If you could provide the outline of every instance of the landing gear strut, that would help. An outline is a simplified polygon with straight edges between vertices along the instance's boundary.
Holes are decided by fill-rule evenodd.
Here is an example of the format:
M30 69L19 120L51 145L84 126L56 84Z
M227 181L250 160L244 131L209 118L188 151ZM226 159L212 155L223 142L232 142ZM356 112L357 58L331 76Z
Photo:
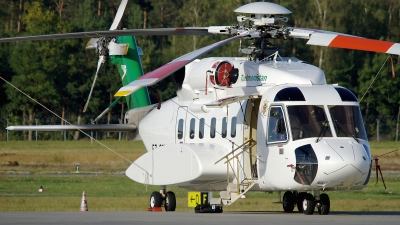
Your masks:
M161 186L159 192L155 191L151 193L150 199L149 210L153 211L154 210L156 209L161 210L161 207L164 206L166 212L167 211L175 211L176 207L176 198L174 193L170 191L166 192L166 188L165 186Z

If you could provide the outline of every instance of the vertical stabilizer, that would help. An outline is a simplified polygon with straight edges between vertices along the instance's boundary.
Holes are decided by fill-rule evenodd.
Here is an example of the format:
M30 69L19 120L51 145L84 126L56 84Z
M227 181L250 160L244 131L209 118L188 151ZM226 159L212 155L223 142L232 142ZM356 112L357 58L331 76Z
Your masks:
M110 56L111 62L117 66L119 74L120 74L123 86L127 85L138 78L143 75L143 71L139 54L140 48L137 47L135 36L121 36L116 38L116 43L120 43L129 44L128 51L126 55L116 55ZM129 109L141 107L146 106L150 104L147 88L142 88L130 96L126 96L126 101Z

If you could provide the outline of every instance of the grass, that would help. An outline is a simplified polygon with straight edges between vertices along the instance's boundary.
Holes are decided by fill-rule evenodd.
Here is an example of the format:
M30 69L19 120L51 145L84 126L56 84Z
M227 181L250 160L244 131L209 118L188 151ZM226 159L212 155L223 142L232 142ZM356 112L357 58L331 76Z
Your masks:
M0 178L0 211L78 211L80 206L82 192L85 191L90 211L144 211L148 208L149 197L152 191L158 191L158 186L146 186L133 182L127 177L119 175L115 176L81 175L43 176L39 175L29 176L20 176L10 177L3 174ZM390 178L387 183L389 188L386 191L381 184L376 185L372 182L364 189L359 191L331 192L328 193L331 199L331 208L335 211L400 211L400 178ZM247 199L240 199L231 206L223 208L226 211L282 211L282 204L272 204L277 201L277 193L272 194L260 192L247 193ZM187 207L187 191L178 187L168 187L168 190L175 192L177 199L177 211L193 212L193 208ZM46 190L42 193L37 192L41 185Z
M32 173L55 171L73 172L76 168L76 164L80 164L80 168L82 172L100 172L111 173L114 171L124 171L131 163L111 151L105 147L95 142L85 141L41 141L37 142L17 141L10 142L1 142L0 147L0 169L18 172L21 171L28 171ZM146 152L143 143L138 141L104 141L103 144L132 162Z
M104 147L96 143L91 144L90 141L59 141L25 142L0 142L0 211L78 211L80 206L82 191L86 191L89 211L144 211L148 208L149 197L152 191L158 191L159 186L145 186L132 181L122 174L130 163L116 155ZM388 189L384 190L381 180L376 186L374 175L367 187L358 191L341 191L328 193L331 199L331 210L336 211L400 211L400 176L396 169L400 165L398 153L392 153L379 159ZM224 211L282 211L282 205L271 203L277 201L277 194L258 193L248 193L246 199L240 199L231 206L224 207ZM107 141L103 143L132 162L145 152L142 142L114 141ZM177 211L193 212L193 208L187 207L187 191L178 187L168 187L168 189L175 192L177 199ZM377 156L398 148L395 142L371 142L372 155ZM81 166L79 174L75 173L75 166L78 162ZM39 194L38 190L40 186L44 186L45 192Z

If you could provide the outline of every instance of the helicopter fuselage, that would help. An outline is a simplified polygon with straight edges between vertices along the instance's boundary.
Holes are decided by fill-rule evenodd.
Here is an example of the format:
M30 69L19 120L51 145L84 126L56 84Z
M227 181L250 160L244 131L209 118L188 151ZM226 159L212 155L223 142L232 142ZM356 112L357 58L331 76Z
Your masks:
M372 159L357 99L350 91L337 85L326 84L324 72L318 68L300 61L295 58L284 58L280 60L258 61L250 61L245 58L217 58L213 57L194 61L186 66L184 79L176 97L163 103L160 110L154 109L144 117L139 126L139 131L148 152L133 163L126 173L129 178L141 183L159 185L176 185L190 190L213 191L226 189L227 182L242 182L247 179L256 183L251 190L276 191L289 190L293 191L362 189L368 183ZM251 147L249 141L256 144Z

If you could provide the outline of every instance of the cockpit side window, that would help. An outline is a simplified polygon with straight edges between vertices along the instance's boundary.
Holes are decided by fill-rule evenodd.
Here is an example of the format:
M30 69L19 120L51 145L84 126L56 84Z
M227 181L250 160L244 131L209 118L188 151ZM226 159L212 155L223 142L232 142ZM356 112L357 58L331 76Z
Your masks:
M268 119L268 125L267 141L268 143L279 142L286 142L287 140L287 131L285 123L284 114L281 106L272 106L270 109Z

